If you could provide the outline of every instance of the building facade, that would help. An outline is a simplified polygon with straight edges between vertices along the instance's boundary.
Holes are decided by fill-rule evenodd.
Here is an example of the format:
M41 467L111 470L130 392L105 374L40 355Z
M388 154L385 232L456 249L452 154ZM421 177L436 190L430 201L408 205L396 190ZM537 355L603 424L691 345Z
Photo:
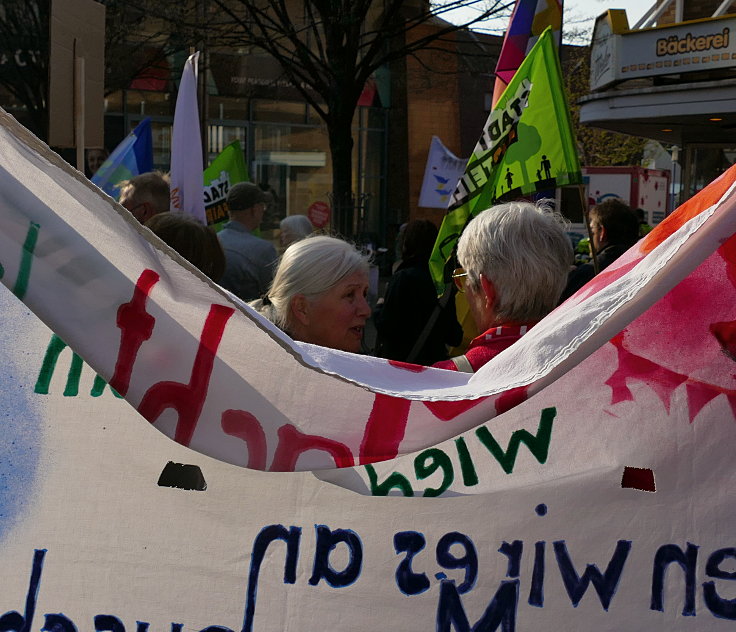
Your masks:
M461 31L446 35L429 49L395 61L378 70L365 86L353 122L353 183L356 210L351 235L356 241L389 247L400 224L414 217L428 217L439 223L444 213L441 209L421 209L417 205L431 137L436 134L458 157L470 155L489 110L493 79L492 75L502 38ZM279 220L289 214L304 214L315 201L331 204L332 166L326 125L300 93L285 78L277 60L255 50L209 42L200 55L200 106L204 123L205 163L209 163L227 144L239 139L251 179L274 194L275 203L263 226L264 236L275 238ZM104 103L104 146L110 152L145 116L152 119L155 167L167 171L170 164L172 126L178 83L189 50L182 46L172 51L163 21L141 20L138 32L131 32L132 45L107 49L107 80L113 70L133 67L140 58L153 60L120 85L107 82ZM0 72L37 71L41 77L48 71L42 62L48 54L43 25L36 34L30 32L0 59ZM9 90L0 88L0 104L29 126L32 122L27 105ZM407 35L412 41L449 26L435 17ZM406 2L405 10L426 10L427 1Z
M624 11L611 10L597 19L591 49L591 93L581 100L580 120L583 124L656 140L668 149L673 160L673 181L677 183L676 203L680 203L692 196L736 161L736 14L726 14L727 4L716 0L671 0L656 4L639 23L630 28Z

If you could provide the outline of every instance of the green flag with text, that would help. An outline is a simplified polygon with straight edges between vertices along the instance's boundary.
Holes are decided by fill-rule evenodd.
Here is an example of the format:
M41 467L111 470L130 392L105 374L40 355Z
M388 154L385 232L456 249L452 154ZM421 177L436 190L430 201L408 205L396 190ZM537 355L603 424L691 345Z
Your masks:
M240 143L237 139L225 147L221 153L215 158L203 174L205 212L208 225L218 230L228 219L227 193L232 185L244 181L248 181L249 177Z
M430 269L439 295L450 280L454 248L461 233L470 219L496 202L509 200L566 185L582 183L582 177L568 108L562 84L560 65L551 29L547 28L521 65L489 116L479 140L451 199L430 260Z

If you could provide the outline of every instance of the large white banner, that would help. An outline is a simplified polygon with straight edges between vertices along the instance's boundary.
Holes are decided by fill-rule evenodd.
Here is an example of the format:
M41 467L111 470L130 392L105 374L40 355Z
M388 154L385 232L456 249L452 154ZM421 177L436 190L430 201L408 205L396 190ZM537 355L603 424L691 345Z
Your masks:
M736 247L732 170L659 226L647 239L475 376L402 365L294 343L200 275L2 113L0 168L0 281L11 291L0 292L0 481L0 563L3 569L0 615L1 630L319 630L727 630L736 618L734 507L736 412ZM296 473L258 472L231 464L266 470L314 470Z

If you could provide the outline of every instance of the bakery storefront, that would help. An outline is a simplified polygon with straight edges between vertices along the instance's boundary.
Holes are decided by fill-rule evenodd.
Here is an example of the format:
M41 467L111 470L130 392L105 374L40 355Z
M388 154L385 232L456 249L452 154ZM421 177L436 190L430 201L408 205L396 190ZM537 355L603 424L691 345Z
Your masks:
M610 10L596 20L591 49L590 94L581 100L581 123L595 127L657 140L673 157L673 180L679 184L675 204L680 203L692 196L736 161L736 15L706 18L630 31L623 10Z

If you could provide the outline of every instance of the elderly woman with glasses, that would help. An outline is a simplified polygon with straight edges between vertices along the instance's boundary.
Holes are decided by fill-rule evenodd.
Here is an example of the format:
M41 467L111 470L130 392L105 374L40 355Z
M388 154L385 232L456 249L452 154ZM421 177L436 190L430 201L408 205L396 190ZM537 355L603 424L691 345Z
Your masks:
M459 290L465 292L470 311L481 334L471 342L465 354L433 365L445 369L474 372L516 341L555 307L564 288L573 258L572 246L565 230L565 220L550 208L546 202L532 203L519 201L499 205L482 212L469 223L459 240L457 256L462 269L456 270L453 277Z

